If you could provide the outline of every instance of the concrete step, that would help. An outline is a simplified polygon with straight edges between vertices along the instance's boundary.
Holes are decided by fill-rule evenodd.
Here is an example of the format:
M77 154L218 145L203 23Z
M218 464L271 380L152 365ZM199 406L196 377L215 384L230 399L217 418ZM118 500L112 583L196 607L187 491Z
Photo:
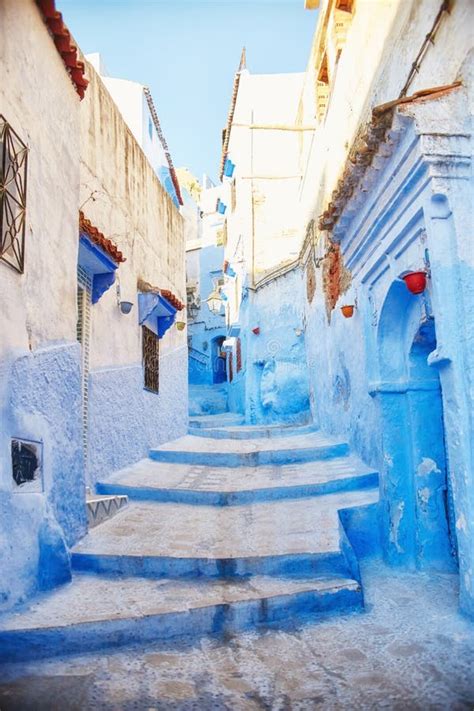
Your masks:
M349 455L349 448L347 443L325 436L318 432L286 437L282 436L274 439L265 438L244 440L226 439L219 440L188 435L174 441L153 449L149 453L150 458L156 461L195 464L200 465L236 467L245 466L255 466L271 464L286 464L327 459Z
M228 404L227 383L222 384L208 385L190 385L188 392L189 413L190 417L194 417L204 415L219 415L228 412Z
M235 427L244 424L244 417L242 414L231 412L225 412L220 414L210 415L197 415L189 418L189 427L195 429L205 428L210 429L216 427Z
M117 472L109 480L97 483L97 490L104 494L126 494L130 499L206 505L229 506L284 499L303 498L331 493L376 487L378 483L378 474L355 456L288 465L263 465L256 467L241 467L237 470L229 467L208 467L199 465L159 462L146 459Z
M299 435L308 433L317 432L316 424L310 423L305 425L293 425L289 424L271 425L256 425L224 426L206 427L202 426L198 427L190 426L187 434L203 437L209 437L215 439L236 439L240 440L247 439L270 438L274 437Z
M316 620L330 613L359 611L364 605L360 584L353 579L329 578L318 580L283 580L262 577L233 581L180 581L139 579L111 579L98 576L76 575L72 582L46 595L42 595L21 610L0 619L0 661L22 661L61 654L80 653L132 643L161 642L205 635L227 635L251 629L287 627Z
M128 502L128 496L123 493L119 493L115 492L107 494L104 491L104 494L87 494L86 502L88 522L89 529L94 527L113 517L127 506Z
M353 559L340 522L340 511L353 508L359 510L378 502L378 489L330 494L314 498L278 501L230 507L198 506L184 504L132 503L123 514L90 531L72 550L73 569L103 573L158 577L234 577L246 575L299 576L312 576L334 574L357 577L357 564Z

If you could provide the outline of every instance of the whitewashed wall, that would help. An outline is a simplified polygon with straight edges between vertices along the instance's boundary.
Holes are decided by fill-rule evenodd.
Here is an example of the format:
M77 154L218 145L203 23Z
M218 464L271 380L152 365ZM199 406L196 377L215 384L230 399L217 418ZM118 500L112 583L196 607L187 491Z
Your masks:
M76 339L76 279L79 190L79 98L34 1L3 0L0 4L0 111L28 147L27 201L24 274L19 274L0 261L0 608L8 607L39 587L52 583L55 575L67 580L70 567L65 544L72 544L86 530L85 497L81 444L79 349ZM43 492L26 493L12 481L11 437L20 437L41 442L43 450Z
M98 477L105 477L114 470L146 455L149 447L179 436L185 432L187 425L187 364L186 331L178 332L174 325L160 340L160 393L156 395L143 391L141 332L138 323L137 282L139 278L161 288L170 289L185 303L186 299L183 219L160 183L145 155L127 126L108 91L94 69L89 64L90 87L81 108L82 130L81 159L81 204L86 215L98 229L117 244L127 261L118 268L122 299L133 301L135 306L129 315L123 315L117 306L115 287L111 288L92 309L90 427L88 472L91 483ZM178 313L177 320L186 320L185 309Z

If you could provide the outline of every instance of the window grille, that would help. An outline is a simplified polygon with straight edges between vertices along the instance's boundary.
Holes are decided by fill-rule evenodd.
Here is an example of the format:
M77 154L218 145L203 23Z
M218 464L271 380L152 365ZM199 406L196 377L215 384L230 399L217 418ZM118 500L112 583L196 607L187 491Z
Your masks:
M27 147L8 123L4 117L0 114L0 259L20 273L24 272L24 249L25 235L27 160Z
M84 460L87 460L88 438L88 395L90 351L91 300L92 280L90 275L82 268L78 266L77 277L77 318L76 329L77 339L81 345L81 380L82 402L82 438L83 444Z
M159 393L159 338L149 329L145 326L142 326L142 350L144 377L144 388L150 392Z
M241 343L241 339L237 337L236 344L236 372L240 372L242 368L242 362Z

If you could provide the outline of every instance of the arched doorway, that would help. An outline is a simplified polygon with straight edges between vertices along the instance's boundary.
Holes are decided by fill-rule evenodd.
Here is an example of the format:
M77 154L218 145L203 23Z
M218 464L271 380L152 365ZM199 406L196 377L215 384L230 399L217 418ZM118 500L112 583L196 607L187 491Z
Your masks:
M453 508L449 479L449 469L445 451L442 391L437 369L429 366L429 355L436 350L436 334L435 321L427 296L412 296L400 280L392 284L385 300L380 319L377 339L380 379L375 393L380 404L382 418L383 462L381 469L381 494L383 513L384 550L389 563L444 570L456 568L456 549Z
M212 362L212 376L214 384L222 383L227 381L226 356L222 350L222 346L225 339L225 336L217 336L212 341L212 348L211 352Z

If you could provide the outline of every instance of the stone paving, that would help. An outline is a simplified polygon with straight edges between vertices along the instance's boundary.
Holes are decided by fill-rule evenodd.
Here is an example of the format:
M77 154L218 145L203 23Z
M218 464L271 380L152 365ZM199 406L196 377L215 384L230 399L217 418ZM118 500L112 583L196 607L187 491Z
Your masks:
M268 556L295 553L322 553L340 550L340 538L338 510L371 504L378 500L378 489L366 489L297 500L284 500L230 507L179 504L131 503L125 511L90 532L74 549L74 553L102 555L160 556L171 555L176 558L235 558L251 556Z
M397 711L466 711L474 709L474 628L457 613L457 580L455 575L398 572L371 561L362 566L367 608L365 613L336 617L291 631L240 634L224 641L208 638L179 648L162 645L128 647L118 651L17 664L4 664L0 671L0 708L4 711L262 711L311 711L316 708L325 711L377 711L382 708Z
M171 464L144 459L133 465L117 472L107 480L106 485L118 485L130 487L230 492L255 491L278 485L286 488L326 483L365 475L374 472L355 456L349 456L330 460L307 462L292 465L242 466L237 469L230 467L212 467L201 465L179 464Z
M341 441L318 432L311 432L303 434L293 434L289 436L282 436L273 438L265 437L252 439L238 440L231 438L219 440L188 435L158 447L153 451L170 452L182 452L186 451L194 453L201 452L210 454L222 452L244 454L258 451L297 450L310 448L325 447L332 444L340 444Z

